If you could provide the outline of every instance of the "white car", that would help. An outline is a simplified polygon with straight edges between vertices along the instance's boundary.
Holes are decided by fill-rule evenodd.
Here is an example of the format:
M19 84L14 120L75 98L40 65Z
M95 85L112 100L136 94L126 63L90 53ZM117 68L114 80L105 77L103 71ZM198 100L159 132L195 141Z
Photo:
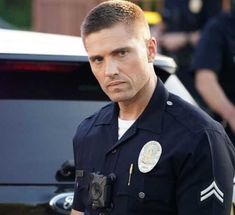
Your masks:
M0 29L1 46L0 47L0 59L5 60L15 60L11 67L16 67L16 60L35 60L45 62L45 61L78 62L88 62L87 55L85 50L83 46L81 38L73 36L32 32L13 30ZM173 59L162 55L157 55L155 59L154 64L156 68L156 72L164 82L168 90L173 93L180 96L189 102L196 105L195 101L190 95L186 89L175 75L176 65Z

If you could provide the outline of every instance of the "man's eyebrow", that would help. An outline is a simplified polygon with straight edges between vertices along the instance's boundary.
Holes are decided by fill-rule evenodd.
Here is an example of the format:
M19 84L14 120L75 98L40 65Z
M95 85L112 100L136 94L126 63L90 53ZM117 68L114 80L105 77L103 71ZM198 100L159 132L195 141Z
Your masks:
M127 51L131 48L127 47L122 47L115 49L112 51L111 50L111 54L116 54L122 51Z
M127 51L131 48L129 47L121 47L116 49L115 49L110 52L110 55L114 55L122 51ZM91 61L93 61L97 59L103 59L103 56L99 55L93 55L95 56L90 56L89 59Z
M99 55L96 55L88 57L90 61L93 61L97 59L103 59L103 57Z

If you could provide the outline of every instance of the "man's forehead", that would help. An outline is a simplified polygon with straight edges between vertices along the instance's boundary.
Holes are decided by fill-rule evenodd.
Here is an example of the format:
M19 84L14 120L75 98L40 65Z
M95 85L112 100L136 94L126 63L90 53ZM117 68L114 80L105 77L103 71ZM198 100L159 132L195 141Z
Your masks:
M117 28L113 29L104 29L98 32L95 32L87 36L84 40L84 44L88 52L89 51L102 50L107 49L112 50L128 46L131 46L132 41L136 39L135 35L132 33L126 31L121 28Z
M132 35L143 34L144 32L144 34L148 33L149 29L144 25L143 25L140 23L134 23L130 24L122 23L119 22L109 27L105 27L97 31L92 32L85 36L85 39L90 36L93 35L97 35L97 34L105 32L105 33L110 32L120 31L118 32L120 33L122 31Z

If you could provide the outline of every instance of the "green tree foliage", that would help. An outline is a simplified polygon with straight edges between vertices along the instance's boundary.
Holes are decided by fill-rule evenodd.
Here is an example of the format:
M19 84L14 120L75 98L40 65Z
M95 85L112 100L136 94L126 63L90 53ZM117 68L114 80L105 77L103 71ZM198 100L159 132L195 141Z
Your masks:
M9 23L19 28L24 29L29 29L31 26L31 8L32 0L0 0L0 17L2 18Z
M138 4L143 10L144 8L144 4L148 3L150 6L151 11L157 11L157 1L155 0L141 0L143 1L139 1Z

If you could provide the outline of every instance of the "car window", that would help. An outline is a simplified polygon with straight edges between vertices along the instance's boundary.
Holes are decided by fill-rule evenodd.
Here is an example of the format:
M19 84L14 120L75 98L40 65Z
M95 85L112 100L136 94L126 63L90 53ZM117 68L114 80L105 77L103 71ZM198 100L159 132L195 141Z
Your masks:
M100 88L92 73L88 62L83 62L79 63L73 62L60 62L20 61L0 61L0 85L1 89L0 94L0 98L13 99L11 98L22 99L48 99L53 100L57 99L74 100L107 100L107 98Z
M6 183L10 184L19 183L46 184L59 183L56 178L56 173L64 162L73 158L72 147L72 139L78 125L82 120L107 103L107 99L100 89L96 81L91 74L88 63L28 62L20 62L10 61L11 64L4 62L0 62L0 129L1 145L0 156L1 160L0 164L0 168L4 174L0 174L0 183Z

